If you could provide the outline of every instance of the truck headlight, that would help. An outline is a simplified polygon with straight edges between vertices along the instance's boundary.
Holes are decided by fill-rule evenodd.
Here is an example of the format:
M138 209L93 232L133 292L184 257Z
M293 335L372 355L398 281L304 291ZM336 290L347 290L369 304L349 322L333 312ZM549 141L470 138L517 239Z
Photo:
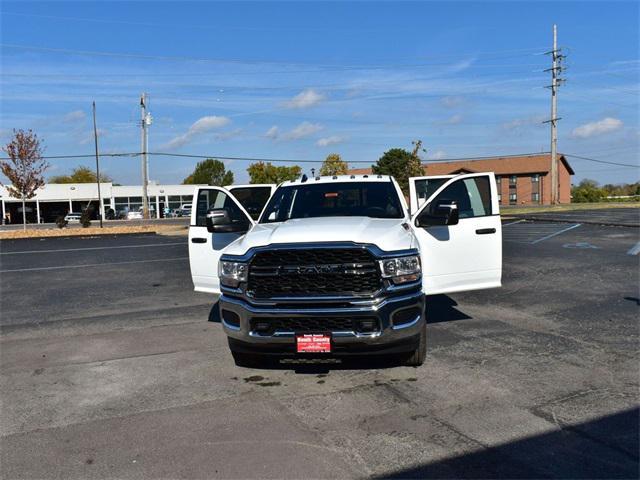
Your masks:
M246 263L226 261L219 261L219 275L221 284L227 286L235 288L240 284L238 283L247 281L248 277L248 266Z
M398 284L415 281L420 278L421 270L421 265L419 256L405 256L403 257L392 258L379 261L381 271L384 278L390 278L394 284Z

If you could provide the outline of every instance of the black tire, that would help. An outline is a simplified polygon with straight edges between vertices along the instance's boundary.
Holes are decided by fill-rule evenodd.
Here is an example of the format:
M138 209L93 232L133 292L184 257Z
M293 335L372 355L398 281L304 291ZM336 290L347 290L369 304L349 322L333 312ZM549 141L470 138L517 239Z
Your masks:
M406 366L412 366L417 367L423 365L426 358L426 321L423 321L420 332L420 337L418 347L411 353L406 357L405 362Z

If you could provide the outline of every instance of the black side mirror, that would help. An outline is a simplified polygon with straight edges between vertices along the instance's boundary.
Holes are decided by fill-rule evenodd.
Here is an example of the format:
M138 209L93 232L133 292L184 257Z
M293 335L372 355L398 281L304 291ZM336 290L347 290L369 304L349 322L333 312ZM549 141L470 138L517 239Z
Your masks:
M458 207L455 201L444 199L440 199L426 208L422 214L417 219L416 224L420 227L425 227L439 225L456 225L459 221L459 212Z
M230 214L229 210L225 208L215 208L207 210L206 219L206 223L208 232L212 233L216 232L220 233L241 232L247 232L251 224L248 222L233 221Z

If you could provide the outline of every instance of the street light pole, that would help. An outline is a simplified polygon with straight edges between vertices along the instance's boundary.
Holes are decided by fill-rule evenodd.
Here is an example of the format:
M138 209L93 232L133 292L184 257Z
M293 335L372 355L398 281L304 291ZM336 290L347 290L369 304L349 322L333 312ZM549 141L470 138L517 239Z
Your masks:
M103 228L103 216L104 208L102 202L101 194L100 177L99 163L98 142L98 136L96 122L96 107L95 100L92 104L93 117L94 137L95 148L96 170L97 188L98 192L99 212L98 212L100 223L100 228Z

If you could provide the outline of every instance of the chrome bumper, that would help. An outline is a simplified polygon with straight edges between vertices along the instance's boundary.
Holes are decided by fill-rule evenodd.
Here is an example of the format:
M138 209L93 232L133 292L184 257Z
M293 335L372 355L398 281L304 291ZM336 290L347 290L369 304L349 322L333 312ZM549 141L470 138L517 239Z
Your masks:
M295 332L279 331L266 335L251 331L250 320L289 317L299 318L324 316L357 317L377 317L379 324L379 330L372 333L362 333L351 331L331 331L333 344L338 347L356 344L374 347L392 344L416 338L425 319L424 310L424 294L420 291L384 298L367 305L354 304L343 307L317 306L310 308L306 305L302 305L298 308L281 308L274 305L253 305L242 299L222 294L219 301L220 315L225 333L232 339L254 346L293 346L295 342ZM398 325L393 324L393 316L397 311L417 306L421 314ZM239 319L236 326L224 320L226 310L235 313Z

